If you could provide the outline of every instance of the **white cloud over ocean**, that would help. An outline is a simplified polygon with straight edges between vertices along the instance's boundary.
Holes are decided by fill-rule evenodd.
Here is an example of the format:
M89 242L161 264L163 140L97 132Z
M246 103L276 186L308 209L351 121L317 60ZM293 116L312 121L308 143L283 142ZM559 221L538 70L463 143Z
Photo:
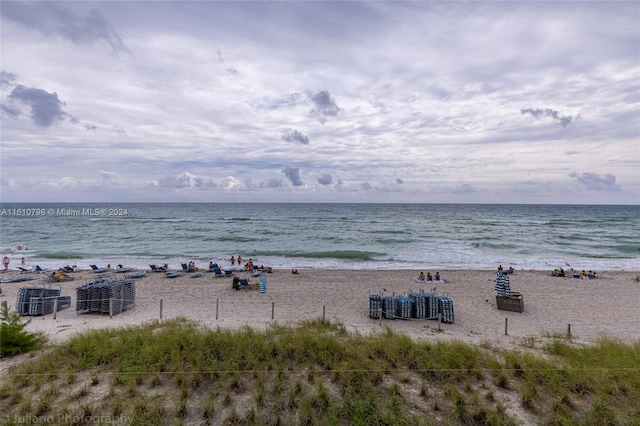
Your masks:
M534 203L640 203L640 11L634 2L163 2L4 2L0 3L2 23L0 189L3 201L270 201Z

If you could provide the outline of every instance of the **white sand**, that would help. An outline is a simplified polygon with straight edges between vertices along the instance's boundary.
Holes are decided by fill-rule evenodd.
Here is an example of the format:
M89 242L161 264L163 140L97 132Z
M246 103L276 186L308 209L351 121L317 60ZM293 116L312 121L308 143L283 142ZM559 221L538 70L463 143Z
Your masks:
M435 285L414 282L419 271L344 270L301 270L298 276L286 271L275 271L267 275L267 291L264 295L255 290L233 290L230 277L216 278L209 272L198 278L190 278L188 274L174 279L167 278L161 273L153 273L136 281L136 306L117 315L83 314L76 312L76 287L96 276L90 271L74 273L74 281L51 285L72 298L71 308L59 311L55 320L52 315L23 317L31 320L28 330L45 332L52 342L61 341L79 332L94 328L134 325L160 318L160 306L162 300L164 319L184 317L210 327L237 328L247 325L261 330L272 322L272 312L276 322L284 325L322 317L324 307L326 319L341 322L350 330L366 334L380 331L387 327L416 339L454 339L472 343L488 342L506 347L521 346L524 338L541 338L566 335L569 323L575 343L590 343L604 336L630 342L640 341L640 286L634 280L638 271L601 272L598 279L553 278L548 271L516 271L511 277L511 290L523 293L525 309L523 313L497 310L494 287L495 271L439 271L448 283ZM421 319L403 320L369 319L369 294L403 294L421 289L428 291L435 287L438 295L447 294L454 302L455 320L453 324L442 323L438 332L438 321ZM0 284L4 294L0 300L7 300L14 310L19 287L50 285L40 278L36 281ZM3 279L23 273L17 271L0 274ZM239 277L256 279L245 273L239 273ZM508 335L505 335L505 319L508 319Z

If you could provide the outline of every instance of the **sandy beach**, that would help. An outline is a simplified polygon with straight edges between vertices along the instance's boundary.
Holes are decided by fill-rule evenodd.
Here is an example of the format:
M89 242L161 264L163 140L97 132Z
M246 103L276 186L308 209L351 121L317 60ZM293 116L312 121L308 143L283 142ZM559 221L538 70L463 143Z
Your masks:
M584 279L551 277L550 271L517 271L510 276L511 290L523 293L524 313L497 310L494 287L495 271L439 271L448 282L444 284L419 283L414 280L420 271L400 270L343 270L309 269L295 275L286 269L267 274L267 291L263 295L257 290L233 290L231 277L220 278L206 272L196 279L187 274L177 278L168 278L162 273L152 273L135 281L136 294L135 307L110 318L108 314L88 314L76 312L76 288L97 277L91 270L71 273L75 280L61 283L48 283L43 275L32 281L2 283L3 297L15 310L17 292L23 286L48 286L61 289L61 295L71 296L71 307L57 312L55 320L52 314L41 316L24 316L29 321L28 330L45 332L51 342L59 342L77 333L94 328L131 326L152 320L184 317L209 327L236 328L247 326L262 329L275 321L280 324L294 324L299 321L320 318L341 322L351 331L367 334L383 331L385 326L416 339L453 339L471 343L491 343L507 347L522 345L523 339L565 336L570 325L572 338L578 343L589 343L605 336L628 342L640 340L640 285L634 281L638 271L601 271L598 279ZM393 295L435 289L436 294L449 296L454 302L455 321L451 324L426 319L394 320L369 318L369 294ZM10 271L1 274L2 280L25 273ZM249 273L237 272L237 276L256 281Z

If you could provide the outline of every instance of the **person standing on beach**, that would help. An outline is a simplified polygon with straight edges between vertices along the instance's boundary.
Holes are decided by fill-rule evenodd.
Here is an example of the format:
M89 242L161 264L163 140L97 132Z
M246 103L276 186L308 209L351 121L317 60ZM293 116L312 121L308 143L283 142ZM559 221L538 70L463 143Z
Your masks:
M240 267L242 264L242 258L240 254L237 258L237 262Z
M233 255L232 255L230 259L230 262L233 267L235 264L235 259Z
M10 259L6 255L3 259L3 265L5 270L7 270L9 266L10 262Z

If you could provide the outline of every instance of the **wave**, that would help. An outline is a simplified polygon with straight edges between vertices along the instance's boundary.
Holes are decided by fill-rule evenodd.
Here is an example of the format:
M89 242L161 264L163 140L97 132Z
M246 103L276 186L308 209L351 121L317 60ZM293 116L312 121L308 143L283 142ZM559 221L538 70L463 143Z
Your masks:
M218 241L222 241L239 243L248 242L255 242L257 238L253 237L245 237L233 235L224 235L214 238L214 239Z
M38 253L37 257L41 258L50 259L83 259L86 257L82 254L70 252L44 252L42 253Z
M332 259L360 261L369 261L382 256L386 256L386 253L352 250L337 250L335 251L307 252L276 252L272 251L260 252L255 252L255 256L276 256L292 258Z

